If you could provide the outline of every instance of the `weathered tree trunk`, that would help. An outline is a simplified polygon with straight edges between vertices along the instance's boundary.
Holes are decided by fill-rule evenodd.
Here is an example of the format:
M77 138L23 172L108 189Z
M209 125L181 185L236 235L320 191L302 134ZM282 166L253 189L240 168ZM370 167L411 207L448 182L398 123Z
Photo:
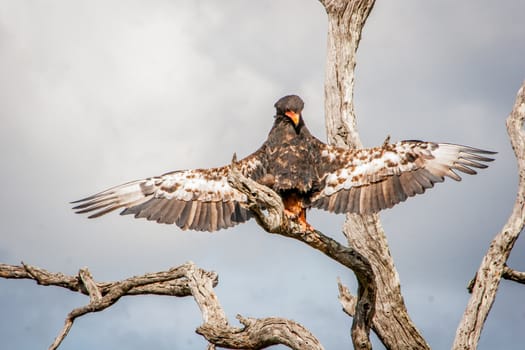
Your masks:
M371 0L321 0L328 14L328 41L325 86L325 113L328 141L333 144L344 147L362 147L357 130L353 101L356 55L363 27L375 1ZM373 328L387 349L429 349L428 345L415 327L408 314L401 294L399 278L390 254L385 234L377 215L348 215L344 227L344 232L350 245L368 259L374 269L377 284L376 311L373 321ZM353 314L352 310L346 308L347 312Z
M519 278L520 274L506 267L506 263L513 246L525 224L525 132L523 128L525 117L525 81L518 92L514 107L507 120L507 129L513 149L517 159L519 176L518 193L512 213L502 230L495 237L491 243L487 253L484 257L470 289L472 294L457 331L453 347L454 350L476 349L484 323L493 304L502 276L523 283Z

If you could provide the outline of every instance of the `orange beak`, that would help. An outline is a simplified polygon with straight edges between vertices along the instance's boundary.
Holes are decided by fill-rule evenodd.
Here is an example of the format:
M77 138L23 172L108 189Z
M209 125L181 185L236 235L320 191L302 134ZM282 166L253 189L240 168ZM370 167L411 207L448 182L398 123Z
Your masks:
M295 126L297 126L300 120L300 115L292 111L286 111L285 114L287 116L292 120Z

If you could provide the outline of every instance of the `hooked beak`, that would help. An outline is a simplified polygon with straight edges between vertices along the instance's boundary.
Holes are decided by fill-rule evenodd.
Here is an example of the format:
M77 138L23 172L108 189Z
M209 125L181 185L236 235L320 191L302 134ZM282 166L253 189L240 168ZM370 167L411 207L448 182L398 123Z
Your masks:
M285 114L288 117L293 121L294 125L295 126L297 127L299 123L300 119L300 115L292 111L286 111Z

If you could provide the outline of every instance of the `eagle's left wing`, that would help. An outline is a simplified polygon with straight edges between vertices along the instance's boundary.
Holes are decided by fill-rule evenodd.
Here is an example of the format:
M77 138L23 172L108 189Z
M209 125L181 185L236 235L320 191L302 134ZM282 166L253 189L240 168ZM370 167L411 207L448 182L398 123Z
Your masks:
M477 173L473 168L484 168L488 166L482 163L494 160L483 156L496 153L466 146L452 144L415 141L402 141L395 144L385 144L381 147L366 149L354 149L348 150L327 145L321 152L321 158L319 164L319 176L323 178L322 185L318 193L313 196L311 206L337 213L350 212L363 214L374 213L386 208L390 208L412 196L423 193L427 189L433 187L434 183L445 181L443 177L449 177L457 181L462 179L455 171L473 175Z
M230 186L227 180L229 165L220 168L180 170L149 178L130 182L117 186L75 202L77 205L73 208L78 213L92 213L88 218L95 218L120 208L124 209L120 215L132 214L137 218L144 218L160 223L175 224L184 230L189 229L203 231L214 231L233 226L251 219L251 213L243 205L247 199L245 195ZM241 160L237 164L244 176L256 178L264 171L260 157L261 152L256 152Z

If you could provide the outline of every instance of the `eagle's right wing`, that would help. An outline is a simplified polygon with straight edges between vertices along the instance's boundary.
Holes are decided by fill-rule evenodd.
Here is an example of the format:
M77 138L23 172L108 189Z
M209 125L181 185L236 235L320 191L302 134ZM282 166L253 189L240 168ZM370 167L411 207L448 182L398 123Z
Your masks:
M390 208L396 204L405 200L409 197L422 193L436 183L444 181L445 176L460 182L461 178L456 171L472 175L476 174L475 167L480 169L488 167L483 163L494 160L484 156L496 153L471 147L452 144L417 141L402 141L395 144L386 144L381 147L366 149L344 149L327 145L321 152L321 159L319 163L320 175L323 179L323 184L320 190L312 199L312 206L338 213L349 212L363 214L374 213L386 208Z
M214 231L230 227L251 219L251 213L241 205L247 201L246 196L230 186L227 180L229 165L219 168L184 170L170 172L163 175L130 182L117 186L74 202L77 205L73 208L78 213L92 213L88 218L95 218L120 208L124 208L120 215L134 214L135 218L144 218L160 223L175 224L184 230L189 229L201 231ZM260 158L261 152L258 151L241 160L237 164L244 176L258 178L264 170Z

